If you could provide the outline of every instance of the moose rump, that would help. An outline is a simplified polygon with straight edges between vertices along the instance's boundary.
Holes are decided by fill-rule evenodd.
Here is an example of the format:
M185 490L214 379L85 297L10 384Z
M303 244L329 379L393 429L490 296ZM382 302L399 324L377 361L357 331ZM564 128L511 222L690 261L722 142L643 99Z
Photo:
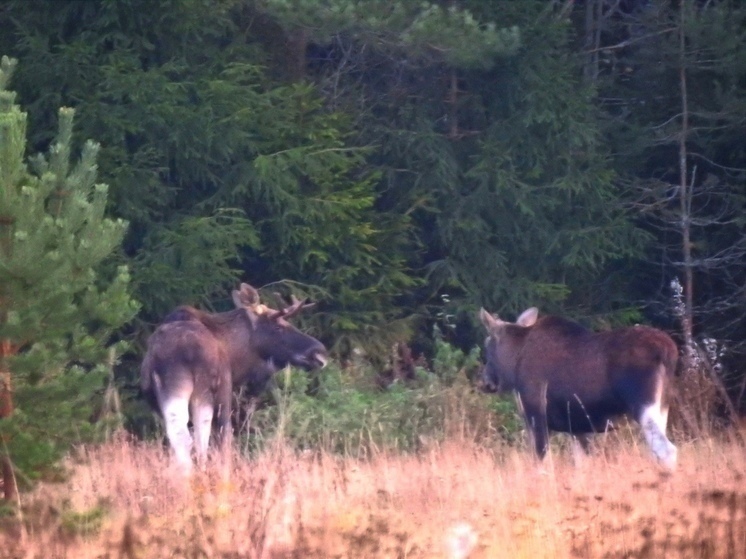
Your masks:
M214 417L217 417L218 430L224 449L229 446L231 438L231 401L233 388L248 382L261 387L279 369L291 365L310 370L326 366L327 351L320 341L298 330L286 320L308 306L304 302L295 300L292 305L282 310L271 309L260 303L257 290L243 283L238 291L233 291L234 310L222 313L209 313L190 307L181 307L170 313L150 337L141 367L141 390L164 419L167 436L177 462L187 471L191 470L192 437L188 425L191 419L194 432L197 458L200 463L205 462Z
M192 438L188 426L191 417L200 461L206 454L215 410L217 410L217 420L219 432L227 445L229 439L225 438L230 428L230 403L232 387L227 358L224 346L203 323L195 320L164 323L158 327L148 340L148 348L141 367L141 388L150 402L163 418L169 442L178 463L189 469L191 462Z
M678 360L678 350L670 336L654 328L638 326L606 332L595 333L570 320L554 316L539 317L536 307L523 312L515 323L506 322L482 309L479 317L489 333L485 343L486 359L483 382L487 389L512 390L519 396L528 430L533 439L537 455L542 458L547 452L549 431L570 433L584 443L585 435L605 431L611 420L621 415L627 415L638 421L653 455L668 468L676 467L677 449L666 437L668 388Z

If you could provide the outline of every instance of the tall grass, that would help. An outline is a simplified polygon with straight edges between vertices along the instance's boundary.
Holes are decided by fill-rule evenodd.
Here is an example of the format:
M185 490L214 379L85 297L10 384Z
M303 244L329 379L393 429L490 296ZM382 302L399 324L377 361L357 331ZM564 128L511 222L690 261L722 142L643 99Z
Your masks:
M443 347L429 371L418 370L415 378L383 389L370 386L370 371L345 371L332 367L318 382L311 397L307 377L290 373L280 378L273 405L261 408L245 425L231 456L224 460L216 456L207 469L185 479L170 463L166 450L160 443L136 441L122 433L102 446L79 446L67 461L72 475L62 484L42 485L24 496L20 518L0 515L0 559L111 558L141 559L165 557L274 559L279 558L566 558L570 557L740 559L746 556L746 449L741 438L702 427L693 437L679 430L679 469L670 475L652 461L635 424L623 424L619 431L598 436L591 456L574 456L566 437L554 436L548 459L538 464L520 437L519 424L510 402L476 392L465 377L477 358Z
M214 466L186 481L172 469L162 446L122 438L100 447L78 449L74 474L64 485L43 486L27 497L24 512L25 541L6 530L0 534L0 556L18 558L168 557L329 558L333 557L490 558L636 557L741 558L746 552L746 450L739 442L704 440L680 445L680 467L672 476L656 468L646 449L614 436L601 441L593 455L576 462L569 452L554 450L549 460L540 465L521 448L479 445L472 440L455 436L409 455L382 451L363 459L324 452L295 452L278 439L250 459L234 454L228 480Z

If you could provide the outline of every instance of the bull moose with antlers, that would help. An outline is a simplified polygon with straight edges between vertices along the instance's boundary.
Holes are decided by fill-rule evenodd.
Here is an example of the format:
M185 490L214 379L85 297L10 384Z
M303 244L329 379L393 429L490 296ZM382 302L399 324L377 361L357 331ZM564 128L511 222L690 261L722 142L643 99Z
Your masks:
M223 449L229 448L232 435L230 421L232 390L244 383L264 384L277 371L289 365L309 370L324 367L327 362L327 351L320 341L300 331L287 320L311 305L293 298L292 305L281 310L274 310L262 304L258 292L246 283L232 293L235 309L227 312L211 313L186 306L178 308L168 315L149 338L146 353L141 366L141 389L164 419L168 439L176 460L187 472L191 471L192 438L188 426L190 418L193 426L198 464L203 464L206 458L213 420L216 415Z

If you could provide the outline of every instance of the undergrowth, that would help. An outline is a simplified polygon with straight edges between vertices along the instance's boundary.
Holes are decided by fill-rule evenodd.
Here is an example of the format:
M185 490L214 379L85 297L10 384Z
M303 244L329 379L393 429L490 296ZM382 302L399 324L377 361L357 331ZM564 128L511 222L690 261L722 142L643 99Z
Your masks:
M334 363L314 376L290 368L276 375L276 384L263 399L259 409L244 422L240 437L243 452L253 453L279 438L296 450L320 450L347 455L364 456L380 450L407 452L416 451L455 435L478 442L493 441L514 441L522 427L512 398L502 398L481 393L472 381L481 364L478 348L467 354L437 338L435 355L430 367L416 366L413 379L395 381L384 387L375 382L377 371L368 363L358 359L345 369Z

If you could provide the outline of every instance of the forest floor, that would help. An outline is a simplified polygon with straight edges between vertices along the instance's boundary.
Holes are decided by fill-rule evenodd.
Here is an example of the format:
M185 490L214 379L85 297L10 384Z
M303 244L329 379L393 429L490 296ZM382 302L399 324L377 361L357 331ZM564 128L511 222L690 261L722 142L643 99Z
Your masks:
M366 459L337 457L322 453L299 455L279 447L248 460L233 456L231 469L210 468L185 481L170 466L162 446L123 440L79 451L73 475L63 484L45 485L23 496L24 530L0 530L0 557L37 558L150 558L173 557L208 558L532 558L599 557L618 558L746 558L746 448L740 442L710 439L679 445L679 469L670 475L650 460L644 446L618 440L603 441L591 456L577 457L561 448L539 466L523 448L488 449L463 441L450 441L414 455L381 453Z

